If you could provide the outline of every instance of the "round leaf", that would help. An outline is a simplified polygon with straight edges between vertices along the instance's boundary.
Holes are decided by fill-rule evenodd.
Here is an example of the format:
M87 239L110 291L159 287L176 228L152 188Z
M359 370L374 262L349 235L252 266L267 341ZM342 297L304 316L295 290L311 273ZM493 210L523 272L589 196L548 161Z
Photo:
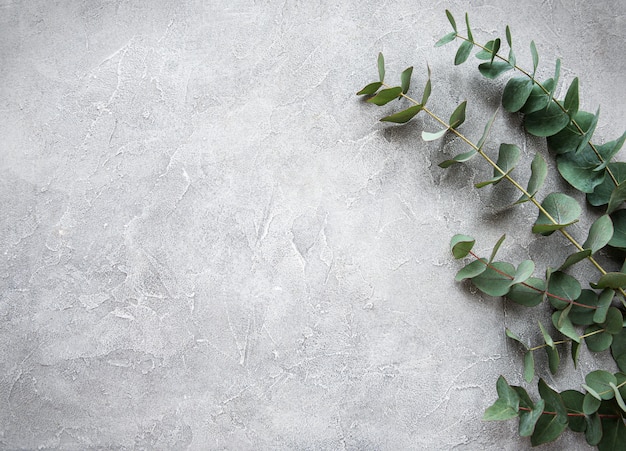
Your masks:
M541 210L533 228L533 232L548 235L554 231L563 228L572 223L577 221L581 213L581 208L577 201L571 197L561 193L550 193L544 200L541 205L550 217L549 217Z

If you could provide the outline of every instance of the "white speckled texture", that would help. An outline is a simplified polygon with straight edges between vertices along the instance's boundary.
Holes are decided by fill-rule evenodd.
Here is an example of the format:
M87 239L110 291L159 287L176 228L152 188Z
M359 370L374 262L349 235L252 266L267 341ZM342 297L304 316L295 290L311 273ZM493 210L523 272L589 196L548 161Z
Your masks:
M456 44L435 50L433 43L449 29L443 10L450 8L460 21L468 7L476 38L484 42L511 24L520 62L529 66L528 42L535 39L542 58L541 75L551 75L555 58L562 57L565 82L580 74L583 108L603 107L597 138L605 142L623 133L626 114L625 5L623 1L473 1L348 1L0 0L0 251L0 449L351 450L447 449L516 450L529 448L529 440L517 437L517 422L482 423L483 410L495 399L495 381L501 373L512 383L522 383L520 351L503 337L504 324L535 342L540 311L523 309L478 294L452 279L460 264L449 257L448 239L460 231L478 236L478 248L485 253L503 231L509 234L501 255L514 263L530 256L556 266L568 251L560 237L535 238L528 229L535 215L532 205L504 210L517 195L503 184L477 192L471 185L490 172L480 161L444 172L435 163L464 149L458 140L423 144L419 132L435 125L421 115L405 127L383 125L376 120L391 110L363 103L353 94L376 76L376 54L385 52L390 80L408 65L415 65L414 86L424 84L427 61L433 70L432 109L446 116L462 99L469 99L467 133L475 138L498 103L503 83L484 80L472 64L452 66ZM489 150L502 141L518 143L525 151L518 175L525 180L533 153L546 151L544 141L524 136L517 116L500 115ZM558 389L576 388L596 361L586 351L578 371L565 359L560 377L552 378L539 357L538 374ZM544 449L585 449L581 437L568 434ZM564 189L563 183L554 178L551 189Z

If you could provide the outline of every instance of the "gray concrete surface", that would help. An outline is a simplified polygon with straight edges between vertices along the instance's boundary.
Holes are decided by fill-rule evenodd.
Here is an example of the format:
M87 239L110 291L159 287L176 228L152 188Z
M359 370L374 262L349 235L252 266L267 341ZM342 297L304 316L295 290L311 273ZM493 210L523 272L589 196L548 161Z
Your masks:
M434 42L449 30L443 9L450 8L460 21L468 7L477 38L485 41L511 24L520 61L529 66L528 43L534 38L542 56L541 74L551 75L555 57L562 57L564 80L580 75L584 108L602 107L598 138L609 141L622 133L626 116L624 47L626 7L623 2L509 1L444 2L418 1L96 1L0 0L0 251L0 449L385 450L416 449L527 449L530 441L517 437L517 422L482 423L483 410L495 399L495 381L501 373L512 383L522 383L520 353L503 335L504 325L537 342L536 320L543 312L502 304L452 280L459 265L448 254L448 240L457 231L477 235L479 251L487 252L503 231L509 235L501 257L516 262L531 255L545 264L557 264L568 251L558 236L539 240L528 232L535 215L532 206L504 209L516 196L506 185L475 192L471 184L490 173L480 161L444 172L435 163L463 149L457 140L424 144L419 131L435 125L421 116L403 129L376 121L390 109L363 104L353 93L376 77L376 54L385 52L390 80L408 65L415 65L414 86L424 84L426 61L433 70L432 108L445 116L463 99L469 99L467 133L475 138L498 103L503 84L482 80L474 65L452 66L456 46L433 49ZM518 175L524 180L532 154L545 151L544 142L523 136L517 117L499 116L490 150L501 141L520 143L525 153ZM556 379L542 366L537 373L558 389L577 388L596 359L585 352L577 371L568 361ZM568 434L544 449L584 449L582 438ZM564 189L556 179L550 187Z

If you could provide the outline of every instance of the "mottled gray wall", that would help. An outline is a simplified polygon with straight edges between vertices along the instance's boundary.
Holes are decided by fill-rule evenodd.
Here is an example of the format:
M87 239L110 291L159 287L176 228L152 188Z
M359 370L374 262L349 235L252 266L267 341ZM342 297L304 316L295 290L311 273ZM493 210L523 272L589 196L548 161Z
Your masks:
M376 77L376 54L385 52L390 79L415 64L414 86L423 85L427 61L433 70L432 108L445 116L462 100L469 99L467 133L475 139L498 102L503 83L483 80L472 63L455 69L452 63L456 46L433 49L433 43L449 29L443 10L450 7L460 21L468 7L477 38L484 42L510 23L521 63L529 65L528 42L535 38L542 58L541 75L550 76L555 57L562 57L564 80L580 75L584 109L603 108L597 136L609 141L622 133L626 118L624 49L626 6L621 0L590 2L566 1L422 1L144 1L0 0L0 446L4 449L292 449L296 450L527 449L529 440L517 437L517 422L483 423L482 412L495 399L495 381L501 373L512 383L521 383L521 354L503 335L504 324L531 340L538 340L535 320L544 316L481 295L452 279L459 266L449 255L448 240L457 231L477 235L479 251L487 252L503 231L509 235L501 256L515 262L533 255L545 264L558 264L567 251L559 237L537 239L528 229L536 214L531 205L504 210L517 195L504 185L478 192L471 187L490 172L480 161L444 172L435 163L463 149L459 141L422 143L419 132L435 125L422 116L403 129L376 121L389 110L362 103L353 93ZM501 140L522 145L525 159L518 173L523 180L533 153L545 151L544 141L524 136L518 118L502 114L495 124L490 150ZM542 367L537 373L557 388L578 387L595 360L585 352L578 371L568 361L556 380ZM546 449L583 448L581 438L567 435ZM565 188L557 179L551 189Z

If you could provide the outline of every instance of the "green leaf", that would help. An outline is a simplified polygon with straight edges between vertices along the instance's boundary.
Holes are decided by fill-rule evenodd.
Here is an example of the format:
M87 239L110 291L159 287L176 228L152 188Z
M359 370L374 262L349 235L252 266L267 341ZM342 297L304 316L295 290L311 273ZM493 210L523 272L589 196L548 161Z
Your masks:
M494 168L494 174L493 178L487 181L475 184L475 188L481 188L490 184L496 184L514 169L520 158L520 150L517 146L510 144L500 144L498 159L496 164L504 173Z
M558 372L558 368L560 361L560 357L556 348L545 347L546 354L547 354L550 372L554 375Z
M599 171L605 170L608 165L610 161L619 151L623 145L626 141L626 131L621 137L613 141L604 144L599 146L595 145L596 149L600 154L605 161L594 170Z
M465 15L466 28L467 27L468 40L472 42L473 44L473 37L469 21L469 17L467 13Z
M516 77L510 79L505 86L502 97L502 106L509 112L517 112L525 105L533 89L533 84L532 80L526 77Z
M437 165L442 168L447 168L454 164L461 163L465 162L474 157L478 153L473 149L469 151L456 156L452 159L446 160Z
M596 370L586 374L585 379L586 385L594 391L604 400L609 400L614 397L614 393L609 383L617 384L617 379L613 374L603 370Z
M538 111L546 107L550 100L544 91L537 85L535 85L532 90L530 95L524 106L520 111L525 114L528 114L533 112ZM551 90L554 85L554 79L548 79L543 83L543 87L547 90Z
M533 39L530 44L530 48L532 57L533 65L533 79L538 66L539 61L539 57L536 46Z
M382 83L380 82L375 82L367 85L356 94L359 95L371 95L375 93L382 85Z
M385 68L384 57L381 51L378 56L377 64L378 68L379 76L379 81L382 83L384 81L385 73Z
M515 66L516 64L516 58L513 50L512 47L509 51L508 60L510 64L510 65Z
M568 316L569 312L568 308L571 309L571 303L570 306L565 309L561 311L555 311L552 315L552 320L553 324L561 333L575 342L580 342L580 337Z
M600 395L596 393L592 388L584 395L583 406L583 412L587 415L592 415L597 411L600 406L601 402Z
M449 122L450 128L454 129L461 125L465 120L465 113L466 109L467 101L463 101L453 112L450 117Z
M553 102L551 102L546 109L542 109L526 115L525 118L524 124L527 131L534 136L545 137L554 135L566 127L570 121L570 117L564 112Z
M500 420L505 420L518 416L518 412L520 399L516 391L511 386L510 387L502 375L498 379L496 386L498 395L498 398L495 403L486 410L483 419L487 421Z
M568 427L575 432L584 432L586 426L584 416L583 408L584 394L575 390L567 390L560 393L562 399L568 413Z
M508 293L511 286L515 269L510 263L504 262L493 262L483 273L472 279L473 284L480 290L487 295L496 297L505 295Z
M511 387L503 376L500 376L497 381L496 388L499 398L504 401L510 406L516 410L518 409L520 400L518 395L516 391Z
M457 32L457 28L455 20L452 14L449 10L446 9L445 12L448 19L454 31Z
M585 335L592 334L585 338L585 342L589 350L593 352L601 352L607 350L611 346L613 339L613 335L607 333L603 331L602 327L594 324L588 327L585 331Z
M589 142L595 130L599 117L600 109L599 106L595 114L592 118L590 124L578 145L576 149L577 153L585 148Z
M585 250L577 252L568 256L565 261L558 269L560 272L589 257L592 253L591 249L585 249Z
M549 99L553 99L556 88L558 86L558 82L560 77L561 61L558 57L555 66L555 71L554 80L555 84L553 88L550 90Z
M620 408L625 412L626 412L626 404L623 399L620 392L615 383L610 382L609 384L613 390L615 398Z
M475 243L475 239L467 235L459 234L455 234L451 239L450 247L454 257L456 259L464 258L469 254Z
M510 28L507 24L505 32L507 44L511 48L512 46L512 40Z
M600 324L604 323L605 321L615 293L614 290L606 288L608 289L604 289L598 298L597 309L596 309L592 319L595 323Z
M368 102L381 106L386 104L397 98L401 95L402 91L402 87L395 87L386 89L379 91L377 95L367 100Z
M533 232L548 235L555 231L563 228L577 221L581 213L581 208L577 201L571 197L561 193L550 193L544 200L541 205L550 217L546 216L545 211L540 211L537 219L533 228Z
M494 42L493 47L491 51L491 57L490 62L493 63L494 59L498 52L500 48L501 44L501 41L498 37ZM506 62L505 64L510 67Z
M603 275L596 284L591 284L593 288L597 288L601 289L604 288L608 288L617 289L626 287L626 273L618 272L610 272Z
M421 103L422 107L425 106L430 96L432 88L431 79L431 70L429 66L427 64L427 69L428 77L423 93Z
M622 450L624 445L626 442L626 426L622 417L604 417L601 419L602 427L602 438L598 445L598 451L609 451Z
M571 123L557 134L547 138L548 145L550 150L558 154L576 151L583 137L584 133L588 130L592 123L594 115L585 111L578 111L578 112L573 119L583 132L581 133L575 125Z
M586 440L589 445L594 446L598 445L601 441L603 432L600 417L596 412L593 415L585 417L585 436Z
M607 215L603 215L594 222L589 231L587 239L583 245L583 249L590 249L592 253L596 253L601 249L608 244L612 237L614 232L612 219Z
M498 111L496 110L489 120L485 126L483 133L477 144L477 148L481 149L489 135L492 126L494 122L497 115Z
M581 286L577 279L561 271L556 271L552 273L548 282L548 298L552 306L560 310L567 307L581 295Z
M524 378L528 384L533 380L535 372L534 367L534 356L533 351L528 350L524 356Z
M490 40L484 45L484 49L482 49L478 52L475 54L476 58L483 60L491 60L492 56L494 55L493 50L495 42L494 40Z
M536 424L535 429L531 437L531 445L535 446L553 441L567 428L567 411L559 394L553 390L540 378L539 385L539 390L541 397L545 402L545 410L557 413L555 414L542 414Z
M470 263L457 272L455 279L458 282L462 281L466 279L471 279L479 275L484 272L487 268L487 262L483 259L479 259L481 260L476 260Z
M455 56L454 64L459 65L463 63L467 60L471 53L473 47L472 43L468 41L464 41L459 47Z
M435 47L440 47L453 41L457 36L457 32L454 31L447 34L440 39L435 43Z
M539 419L543 413L545 406L545 402L543 399L539 399L533 408L529 411L520 411L519 430L519 435L523 437L527 437L532 435L535 429L536 424Z
M579 81L577 76L572 82L569 88L565 97L563 106L567 110L567 114L573 119L574 119L578 111L579 105Z
M605 177L603 182L596 187L593 193L587 194L587 201L594 206L599 206L607 204L610 200L610 196L615 188L614 184L610 177ZM608 164L608 167L611 171L617 180L618 184L620 184L626 180L626 163L622 162L614 162Z
M619 207L620 207L626 198L626 182L621 182L612 192L609 201L607 209L607 215L613 212Z
M512 285L508 294L507 293L507 298L516 303L524 306L531 307L538 305L543 301L543 296L545 288L545 284L542 279L531 277L522 284L518 284Z
M593 192L595 188L603 182L605 177L605 173L601 171L594 171L598 164L598 158L590 147L586 147L589 149L582 152L570 152L557 155L556 159L558 171L565 180L571 185L580 191L587 193Z
M415 105L397 113L385 117L379 120L383 122L402 123L406 123L415 116L422 110L422 105Z
M422 131L422 139L425 141L433 141L438 139L445 135L448 129L444 129L436 132L430 132Z
M411 76L413 71L413 67L411 66L404 70L401 74L401 83L402 93L405 94L408 92L410 86Z
M580 352L581 347L579 343L577 342L572 342L571 345L571 355L574 366L574 368L577 368L578 360Z
M614 232L612 237L609 243L610 246L621 249L626 249L626 210L619 210L612 214L612 219L614 227Z
M492 263L499 249L506 238L506 234L503 234L498 240L495 244L488 262L490 264Z
M518 336L508 328L505 328L505 334L507 337L512 339L516 341L524 346L524 348L528 350L528 346L523 342L519 336Z
M548 346L549 347L553 349L555 348L555 345L553 339L545 329L541 322L538 322L541 332L545 342Z
M596 309L599 299L597 293L588 289L584 289L576 301L576 303L582 305L576 305L572 304L572 308L570 312L569 317L573 324L586 326L594 324L594 316L598 310ZM592 308L583 307L583 305L591 307Z
M548 168L546 163L541 154L537 153L533 159L531 166L531 174L526 191L532 198L536 194L543 185L547 176ZM524 193L516 203L522 203L531 199Z
M614 307L610 307L608 310L605 322L602 325L607 333L614 335L619 334L623 327L623 316L621 312L618 308Z
M611 346L611 353L613 357L621 371L626 372L626 328L622 328L621 332L613 336L613 342Z
M514 277L513 284L518 284L524 282L530 278L534 272L535 266L534 262L531 260L524 260L519 264Z
M481 63L478 67L480 73L485 77L489 79L494 79L506 72L513 69L513 68L510 64L506 62L497 61L493 61L488 63Z

